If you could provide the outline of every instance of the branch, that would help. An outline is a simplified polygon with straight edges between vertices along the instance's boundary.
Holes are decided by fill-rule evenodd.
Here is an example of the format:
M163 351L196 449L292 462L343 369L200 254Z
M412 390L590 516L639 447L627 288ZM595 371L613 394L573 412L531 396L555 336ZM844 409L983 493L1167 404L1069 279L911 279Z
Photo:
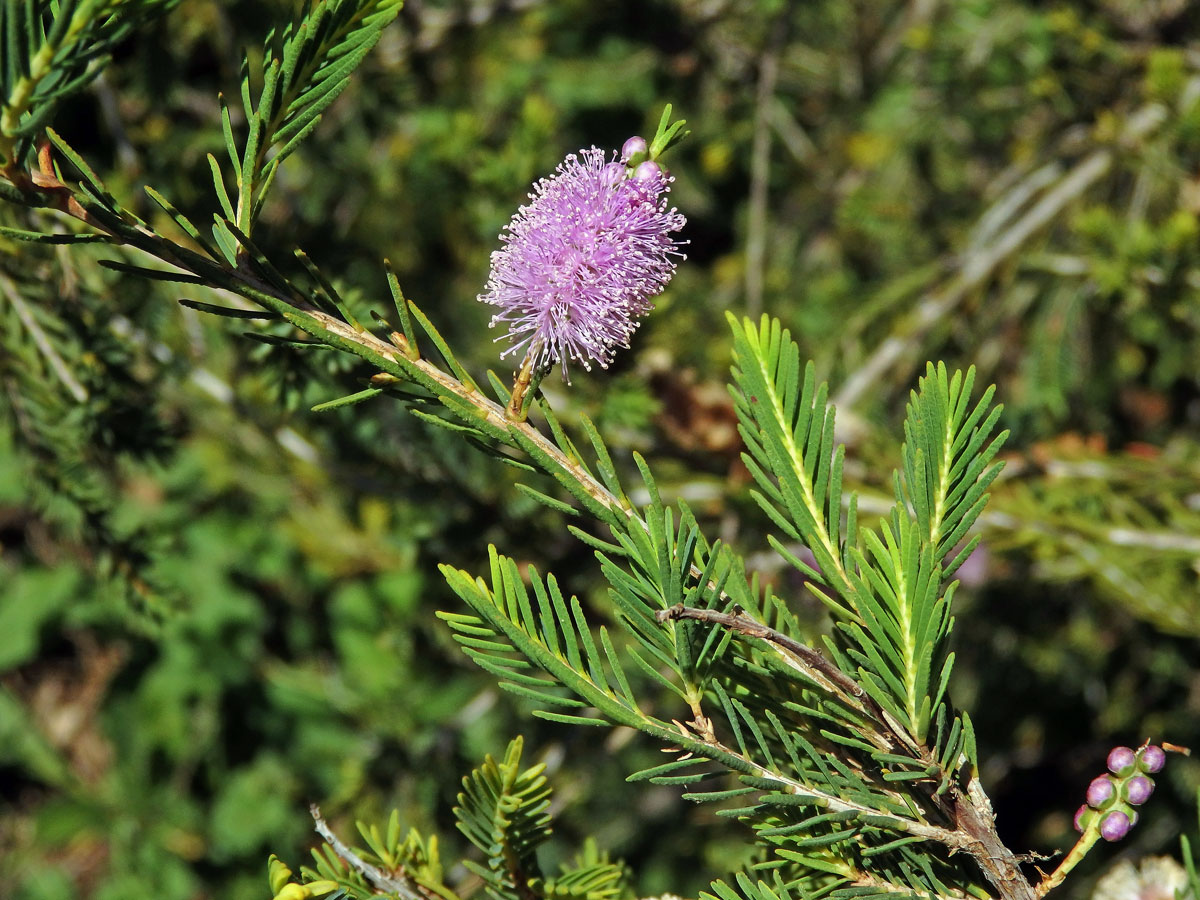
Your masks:
M531 423L514 421L501 406L423 358L414 359L370 332L358 329L324 312L298 294L287 294L258 278L244 268L234 268L208 259L159 235L143 224L116 220L107 225L90 209L95 201L79 195L54 175L48 144L42 144L39 162L42 170L34 173L33 183L16 183L24 192L40 194L40 201L164 262L200 278L209 285L235 293L284 317L290 324L333 347L354 354L384 372L408 382L416 381L434 392L449 395L477 410L485 423L500 432L519 432L526 440L548 456L601 507L627 517L646 527L635 512L567 455ZM519 450L518 441L513 437L506 444Z
M657 611L655 615L657 622L686 619L721 625L742 634L763 639L787 651L779 656L786 664L800 672L858 712L879 718L872 709L873 701L857 683L816 650L747 616L743 612L729 613L677 604L669 608Z
M377 889L394 893L405 900L427 900L408 877L389 874L366 862L337 838L323 818L317 805L311 804L310 811L316 831L340 859L364 877Z
M887 819L894 831L915 836L944 845L953 853L966 852L974 856L972 851L973 839L968 834L897 815L893 813L860 803L851 802L833 794L816 789L802 782L785 776L775 770L769 769L726 746L714 738L699 735L694 740L713 753L709 758L735 757L752 770L753 776L778 783L782 793L813 798L820 802L816 805L835 813L850 812L876 819Z
M547 457L602 509L618 515L608 525L623 518L645 531L649 526L626 501L617 496L533 425L429 361L320 310L297 292L287 293L256 277L243 266L231 268L221 260L214 261L160 235L141 222L115 218L90 198L78 194L56 176L49 141L39 145L39 168L31 182L22 178L12 183L41 202L157 259L200 278L211 287L223 289L279 314L290 324L334 348L351 353L390 376L428 388L450 412L471 423L455 406L462 403L474 408L489 427L508 436L505 446L528 453L521 445L522 439ZM701 578L702 570L692 563L691 576ZM542 467L548 476L557 474L548 467Z
M988 879L1007 900L1035 900L1034 890L1020 870L1018 858L1005 846L997 835L991 805L977 778L970 777L965 794L956 787L951 788L952 807L947 810L957 827L951 830L893 816L897 830L942 843L953 853L964 852L972 857ZM907 746L911 746L904 733L862 690L852 679L813 649L740 613L731 614L679 605L655 613L658 620L689 619L717 624L777 645L794 658L802 672L822 686L829 685L832 692L874 717ZM762 776L788 785L792 793L802 793L829 799L828 808L834 811L853 810L872 815L881 815L878 811L823 794L747 760ZM912 748L920 759L932 759L924 747ZM734 752L717 744L712 745L724 753Z
M739 612L732 614L677 604L673 607L656 612L656 619L661 623L669 620L688 619L720 625L743 634L762 639L786 651L778 656L790 667L797 670L856 711L874 720L888 735L880 732L864 734L881 750L892 751L899 745L917 754L922 761L933 762L918 746L914 745L906 730L893 720L864 690L861 686L816 650Z

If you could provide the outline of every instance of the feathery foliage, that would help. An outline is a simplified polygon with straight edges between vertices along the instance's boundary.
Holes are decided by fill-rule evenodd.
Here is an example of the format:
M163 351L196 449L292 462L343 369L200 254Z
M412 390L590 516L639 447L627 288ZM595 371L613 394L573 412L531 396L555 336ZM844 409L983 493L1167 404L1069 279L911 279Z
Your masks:
M986 466L998 443L977 466L948 464L936 482L938 528L928 527L930 505L900 503L877 532L853 523L846 530L855 540L841 540L840 451L832 447L833 417L811 372L800 382L797 347L777 323L765 318L760 326L735 321L735 377L749 468L763 490L759 500L789 537L811 546L821 572L796 560L838 618L839 636L827 644L832 664L807 645L785 614L770 617L790 631L772 629L754 615L780 606L769 592L761 599L725 548L705 542L686 506L680 508L678 528L644 465L642 473L653 503L610 527L619 547L597 551L619 621L633 641L626 655L638 670L686 703L691 719L669 721L646 714L606 628L594 635L577 599L564 599L558 583L493 552L490 583L444 567L445 578L474 614L442 613L468 654L507 688L540 704L536 715L574 724L616 724L637 728L683 753L678 761L634 777L688 786L690 799L723 801L745 795L752 804L722 811L752 824L788 884L848 897L847 886L875 880L882 890L943 894L957 890L990 890L959 858L935 868L928 849L910 845L933 841L958 854L972 843L957 809L973 791L977 764L970 721L945 702L952 658L946 651L953 588L941 579L941 559L950 551L942 536L978 514L984 488L997 471ZM906 428L916 446L906 450L910 480L923 472L924 447L914 436L935 432L946 459L963 445L979 450L996 419L984 403L968 410L960 378L932 371L914 395ZM975 859L993 885L1020 877L1010 853L1005 871L1002 858ZM737 775L745 788L700 789L716 772L708 762ZM730 639L737 631L758 638L762 645ZM833 864L858 855L858 864Z
M244 144L239 148L228 107L222 97L222 127L236 188L236 209L227 192L225 179L216 157L208 155L216 192L229 223L216 222L214 237L232 265L236 260L239 239L235 235L250 236L279 166L319 124L323 113L347 86L351 75L378 41L383 29L398 15L404 0L383 0L367 3L338 0L307 0L295 23L287 25L281 34L269 33L264 43L260 86L256 98L248 58L243 66L240 95L246 130Z
M482 765L464 777L455 812L458 828L485 857L484 863L464 859L465 867L480 879L494 900L611 900L625 892L626 873L622 864L610 862L589 840L571 864L564 864L559 875L549 878L541 869L535 851L549 839L551 792L542 764L521 768L522 739L514 739L499 762L488 755ZM406 900L458 900L463 895L447 886L436 834L426 838L413 828L403 836L398 812L393 811L385 829L359 822L357 827L367 847L348 847L337 838L314 806L312 813L325 844L313 851L314 867L303 867L297 882L290 867L272 855L267 878L276 900L294 900L323 895L368 900L381 892Z
M19 171L41 130L48 125L63 101L81 90L101 72L114 47L177 4L176 0L8 0L0 5L0 44L3 60L0 77L0 168L11 175Z

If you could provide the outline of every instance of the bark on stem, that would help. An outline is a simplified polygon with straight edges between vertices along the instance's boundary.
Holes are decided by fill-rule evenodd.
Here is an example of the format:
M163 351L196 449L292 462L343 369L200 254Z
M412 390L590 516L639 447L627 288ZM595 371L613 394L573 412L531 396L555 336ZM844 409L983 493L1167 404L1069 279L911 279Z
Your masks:
M540 344L535 344L528 349L515 379L512 393L506 409L506 416L514 422L524 422L526 417L525 406L526 397L534 378L535 362L540 350Z

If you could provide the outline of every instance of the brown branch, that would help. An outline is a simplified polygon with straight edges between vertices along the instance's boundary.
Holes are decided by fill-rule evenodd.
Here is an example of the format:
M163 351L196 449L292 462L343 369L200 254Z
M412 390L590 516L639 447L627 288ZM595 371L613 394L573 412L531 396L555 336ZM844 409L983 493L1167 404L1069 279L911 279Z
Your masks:
M882 730L878 732L868 732L863 734L882 750L893 751L899 745L916 750L912 740L863 689L859 684L815 649L763 624L741 612L727 613L677 604L656 613L656 618L660 623L670 620L688 619L720 625L745 635L759 638L775 645L787 652L781 655L785 662L834 695L852 709L874 720Z
M721 625L742 634L760 638L775 644L793 654L802 664L802 670L826 690L839 695L855 709L865 713L871 712L867 705L871 700L857 683L814 649L742 613L723 613L716 610L688 607L681 603L656 612L656 620L661 623L671 620L687 619Z
M997 833L991 807L977 778L972 777L966 794L955 793L955 819L958 831L970 837L971 844L967 851L1004 900L1037 900L1035 889L1021 871L1017 856L1003 844Z

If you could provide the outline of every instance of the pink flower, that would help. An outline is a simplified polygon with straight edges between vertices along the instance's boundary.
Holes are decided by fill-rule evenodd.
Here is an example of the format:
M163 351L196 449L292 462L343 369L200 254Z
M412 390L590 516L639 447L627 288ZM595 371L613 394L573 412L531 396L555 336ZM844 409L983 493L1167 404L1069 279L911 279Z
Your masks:
M642 162L631 176L623 163L607 160L604 152L594 147L566 157L554 175L535 184L528 205L521 206L500 237L505 246L493 253L487 291L477 299L499 308L490 324L507 324L510 344L502 356L524 349L539 370L561 361L565 378L568 357L589 369L592 361L606 368L618 347L626 347L641 318L654 307L650 301L664 289L674 273L681 243L671 236L685 225L685 217L666 204L671 179L655 162Z

